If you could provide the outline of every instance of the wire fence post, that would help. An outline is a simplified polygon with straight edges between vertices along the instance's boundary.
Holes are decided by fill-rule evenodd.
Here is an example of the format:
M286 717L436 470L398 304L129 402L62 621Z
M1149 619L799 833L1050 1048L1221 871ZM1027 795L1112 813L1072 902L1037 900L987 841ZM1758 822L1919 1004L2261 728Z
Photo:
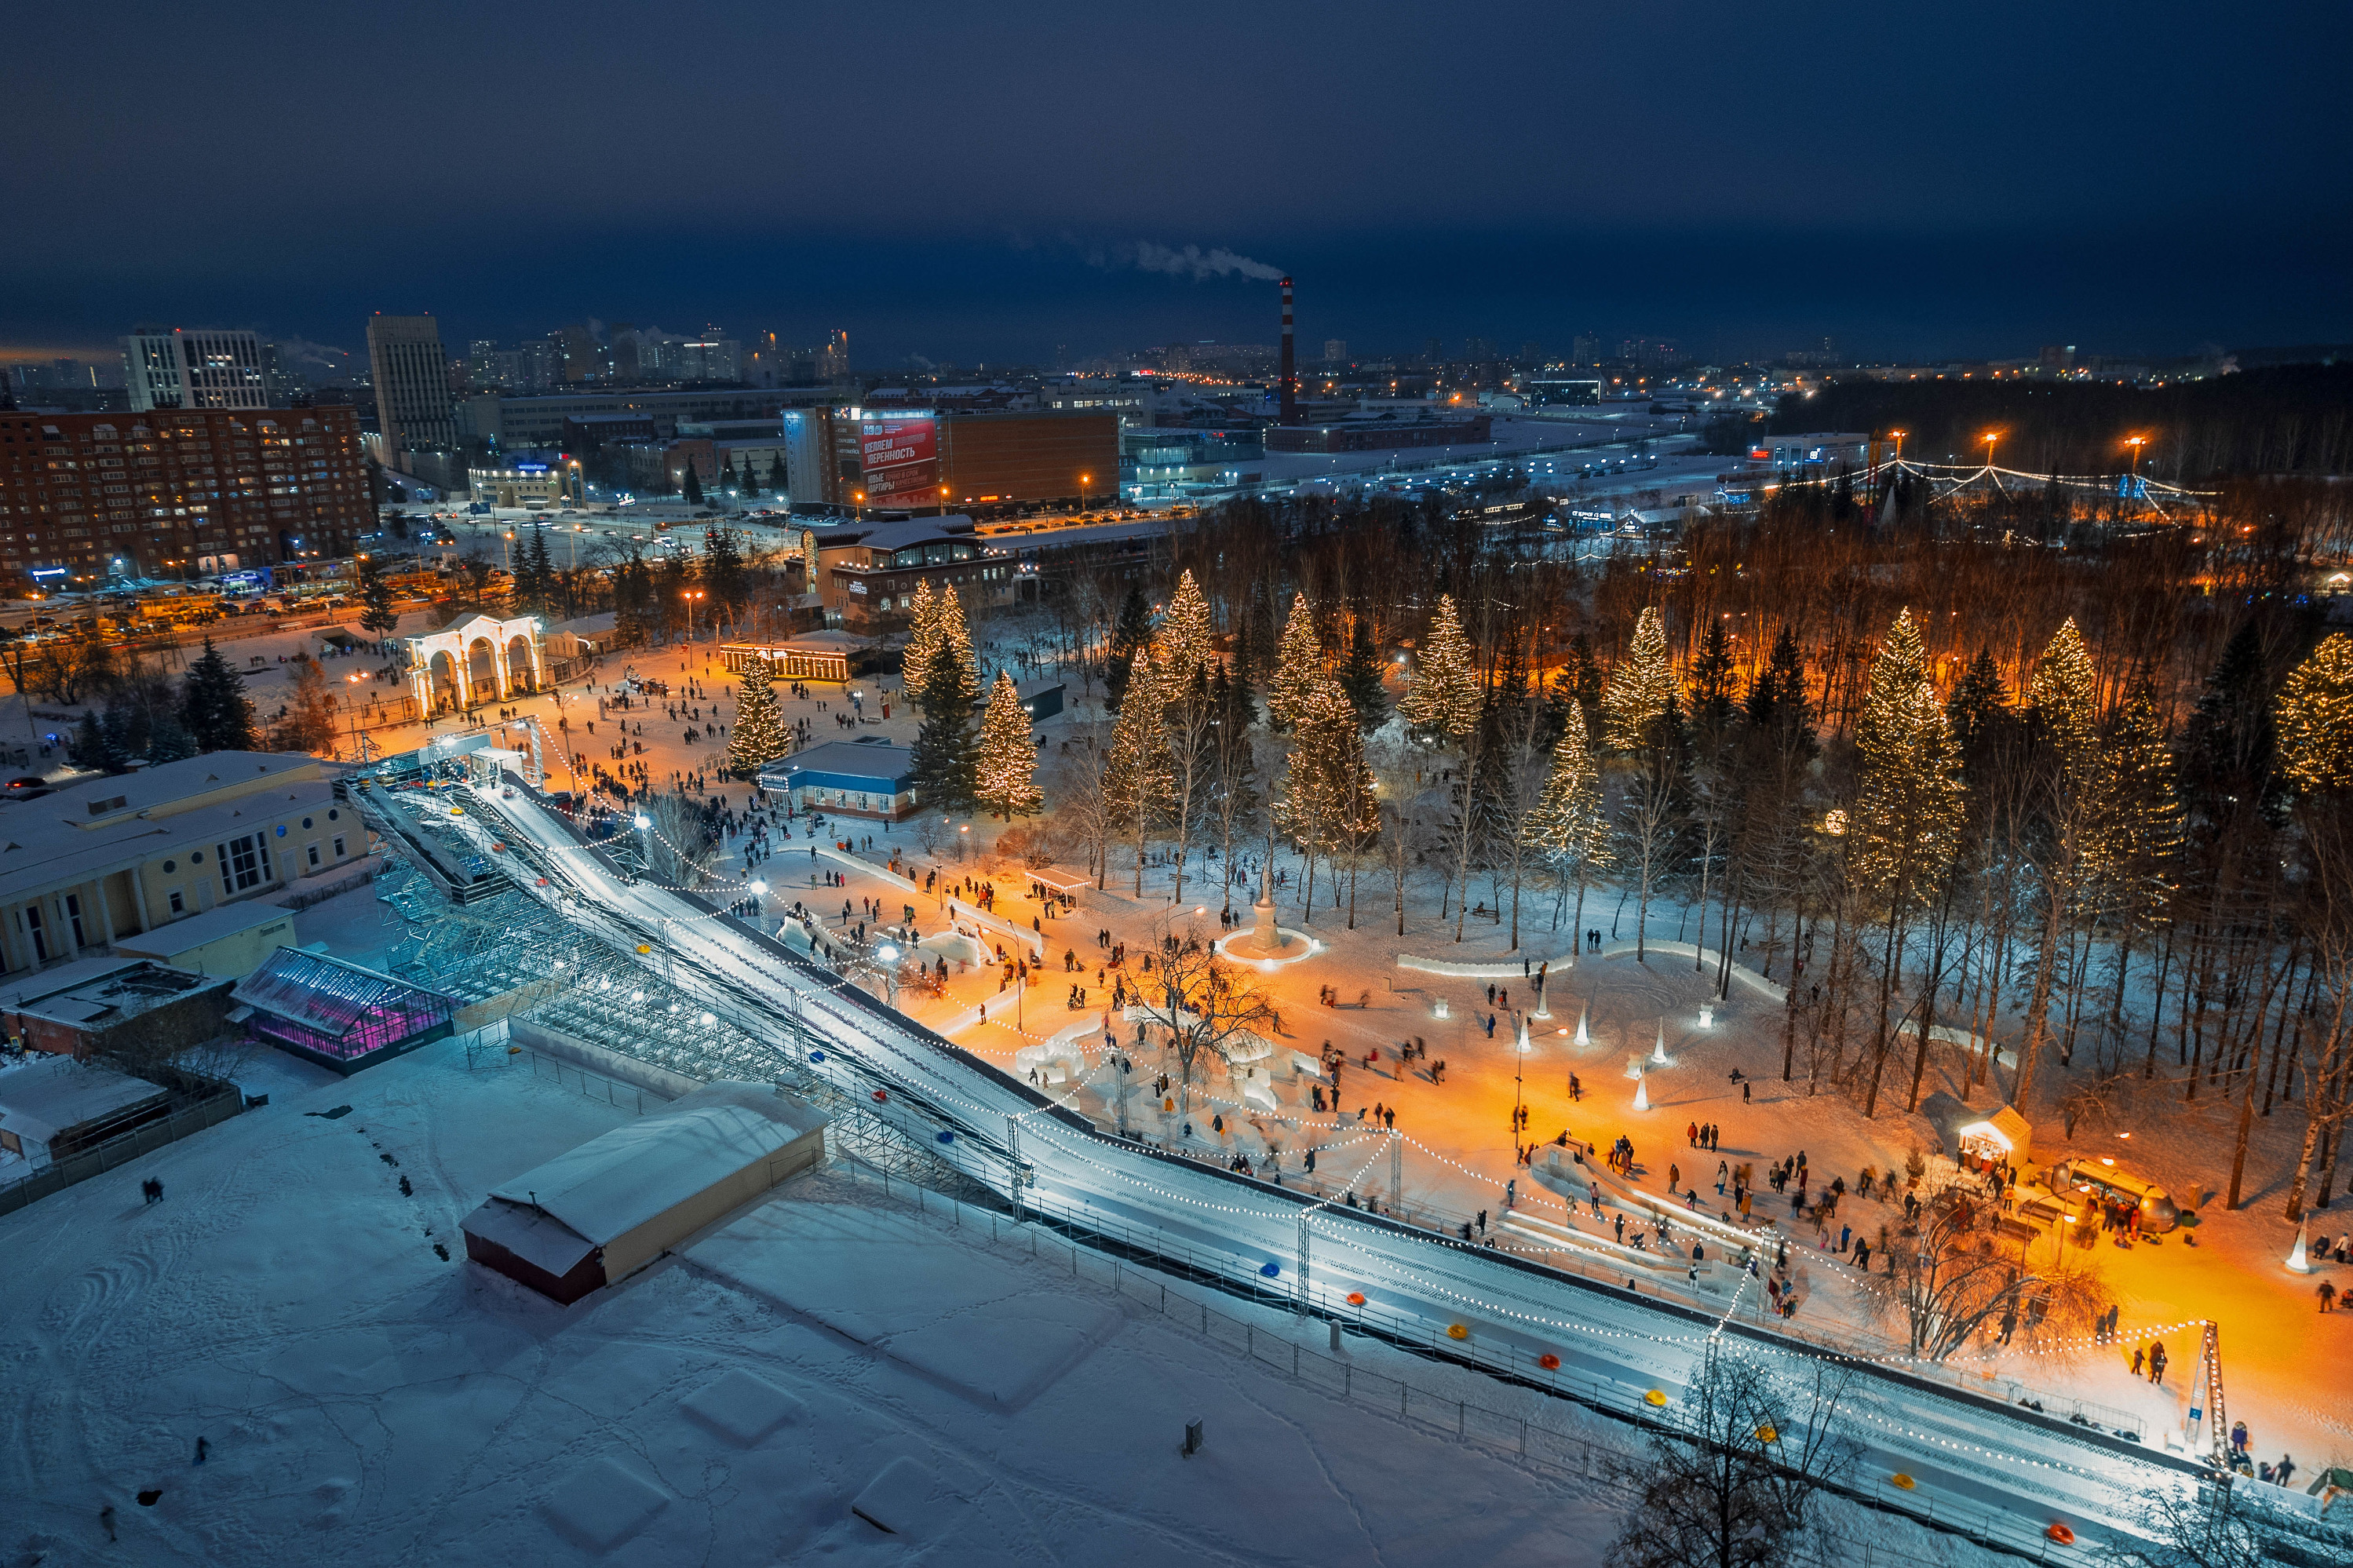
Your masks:
M1402 1135L1391 1129L1389 1132L1390 1157L1389 1205L1393 1212L1401 1205Z
M1310 1260L1309 1211L1303 1209L1299 1216L1297 1247L1297 1273L1294 1310L1296 1316L1305 1317L1310 1310L1309 1282Z

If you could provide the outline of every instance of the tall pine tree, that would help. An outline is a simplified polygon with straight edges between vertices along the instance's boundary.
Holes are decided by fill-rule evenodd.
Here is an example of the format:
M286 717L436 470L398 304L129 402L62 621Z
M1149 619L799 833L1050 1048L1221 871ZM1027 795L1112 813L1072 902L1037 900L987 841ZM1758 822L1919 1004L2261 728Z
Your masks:
M971 729L974 677L970 664L959 656L955 645L944 637L935 647L923 677L918 705L923 714L909 766L920 803L951 812L969 810L974 799L974 755Z
M206 637L202 655L189 666L183 685L180 711L181 726L200 751L253 750L257 740L252 705L245 691L243 677Z
M1282 633L1267 692L1266 705L1271 722L1280 729L1293 729L1299 721L1308 698L1322 677L1322 647L1312 604L1303 593L1294 597Z
M1462 627L1451 595L1440 595L1426 644L1419 652L1413 678L1398 706L1398 713L1411 729L1438 746L1459 745L1470 739L1481 720L1483 695L1474 651Z
M976 764L975 795L984 808L1007 819L1036 811L1043 797L1035 782L1037 750L1031 737L1030 716L1023 708L1009 673L998 672L982 721Z
M1628 654L1611 674L1602 702L1604 742L1610 751L1628 754L1649 742L1651 722L1676 699L1677 688L1670 659L1663 618L1655 605L1641 610Z
M1157 631L1155 661L1171 689L1182 689L1190 683L1194 672L1203 668L1211 658L1213 629L1210 609L1190 570L1184 570Z
M1552 749L1549 769L1535 809L1528 815L1523 830L1525 842L1548 857L1566 884L1573 874L1577 893L1572 930L1582 932L1582 909L1587 884L1591 873L1610 865L1609 827L1605 813L1599 766L1591 748L1582 708L1572 700L1565 706L1562 734Z
M1140 898L1145 842L1166 809L1169 795L1168 758L1156 679L1146 652L1140 650L1131 659L1124 700L1115 720L1104 764L1103 792L1106 812L1116 829L1131 837L1135 855L1134 890Z
M782 716L773 688L775 670L769 660L748 658L743 669L734 718L729 736L730 766L738 777L754 778L764 764L789 754L793 749L790 731Z
M1355 711L1359 731L1369 735L1387 720L1388 706L1383 685L1384 668L1374 637L1370 615L1361 613L1355 616L1348 651L1340 671L1340 682Z
M921 701L923 680L943 637L940 623L940 606L927 577L920 580L906 606L910 615L910 637L902 656L902 689L908 701Z
M1104 674L1109 703L1115 710L1124 704L1136 658L1152 647L1153 630L1150 610L1140 584L1132 584L1120 609L1114 628Z

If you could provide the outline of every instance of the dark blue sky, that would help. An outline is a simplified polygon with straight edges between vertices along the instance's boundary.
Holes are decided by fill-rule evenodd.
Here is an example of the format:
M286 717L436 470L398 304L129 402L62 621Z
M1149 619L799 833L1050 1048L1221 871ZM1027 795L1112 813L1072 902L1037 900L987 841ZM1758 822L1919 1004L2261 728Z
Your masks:
M1473 335L1562 350L1574 331L1672 337L1712 357L1782 351L1829 335L1870 356L2026 353L2049 341L2130 353L2353 339L2353 202L2338 81L2353 37L2346 5L2289 3L2253 16L2208 5L1464 5L617 6L574 5L130 5L15 16L0 73L16 155L0 164L0 201L17 219L0 255L0 351L90 347L140 321L234 326L357 348L369 310L433 310L449 341L532 333L581 317L816 338L846 327L859 362L1039 360L1190 338L1271 341L1272 289L1235 273L1198 279L1138 267L1149 246L1222 247L1298 274L1303 338L1345 337L1360 355Z

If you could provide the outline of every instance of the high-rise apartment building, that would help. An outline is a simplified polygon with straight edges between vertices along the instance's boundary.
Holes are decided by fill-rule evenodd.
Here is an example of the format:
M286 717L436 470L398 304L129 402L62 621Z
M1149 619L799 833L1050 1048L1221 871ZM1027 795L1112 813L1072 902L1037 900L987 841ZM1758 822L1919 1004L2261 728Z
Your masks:
M280 411L154 410L144 413L25 414L0 411L0 574L53 587L116 576L192 576L259 564L349 553L375 526L356 412L346 405Z
M1335 339L1324 340L1323 357L1325 362L1335 363L1348 360L1348 346L1346 340Z
M247 331L142 328L121 339L131 412L186 408L259 410L269 406L263 349L255 333Z
M447 362L434 316L396 316L379 314L370 317L367 331L371 372L378 410L378 427L388 463L404 451L448 449L456 446L457 438Z

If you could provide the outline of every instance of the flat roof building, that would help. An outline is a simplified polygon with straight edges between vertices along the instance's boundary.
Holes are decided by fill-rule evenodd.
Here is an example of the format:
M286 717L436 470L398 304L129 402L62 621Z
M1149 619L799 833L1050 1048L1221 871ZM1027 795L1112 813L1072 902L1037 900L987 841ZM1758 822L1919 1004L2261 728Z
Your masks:
M33 414L0 409L0 573L29 576L37 586L53 590L112 575L185 576L350 553L375 526L356 410L346 405L272 412L185 409L139 414Z
M317 760L303 754L221 751L124 775L77 783L37 800L0 804L0 973L37 970L112 952L115 943L230 903L267 894L293 880L360 858L367 850L367 832L352 808L336 800Z
M49 1163L170 1114L171 1096L164 1088L101 1065L52 1056L0 1070L0 1151L37 1166Z
M371 373L378 410L378 429L388 453L395 456L413 450L442 450L458 446L447 362L435 317L428 315L397 316L378 313L368 318L367 331Z
M121 338L130 411L137 414L160 409L264 409L269 405L267 368L263 346L253 331L214 329L146 328Z
M900 821L920 806L913 783L913 749L871 738L819 744L763 766L757 779L763 792L788 796L797 809L816 809L837 814Z

